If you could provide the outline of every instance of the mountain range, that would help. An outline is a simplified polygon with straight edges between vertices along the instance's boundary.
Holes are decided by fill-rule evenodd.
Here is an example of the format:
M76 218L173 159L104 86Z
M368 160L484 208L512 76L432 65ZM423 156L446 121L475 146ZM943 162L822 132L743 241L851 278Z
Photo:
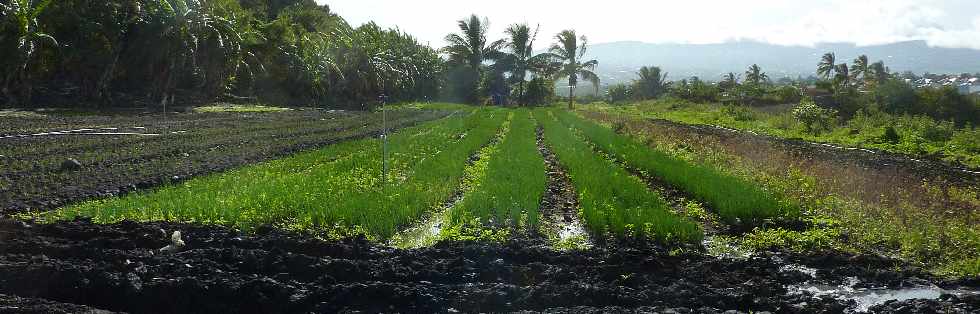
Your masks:
M751 41L740 41L718 44L660 44L637 42L617 42L594 44L587 49L587 58L599 60L598 74L603 78L603 85L633 80L641 66L659 66L669 73L668 81L697 76L704 80L717 81L727 72L742 73L752 64L758 64L774 80L784 77L794 78L814 75L822 55L827 52L835 52L838 63L851 63L858 55L867 54L872 63L881 59L892 72L910 71L920 75L924 73L951 74L980 72L980 49L930 47L925 41L908 41L882 45L864 46L842 43L819 44L813 47L799 46L783 46Z

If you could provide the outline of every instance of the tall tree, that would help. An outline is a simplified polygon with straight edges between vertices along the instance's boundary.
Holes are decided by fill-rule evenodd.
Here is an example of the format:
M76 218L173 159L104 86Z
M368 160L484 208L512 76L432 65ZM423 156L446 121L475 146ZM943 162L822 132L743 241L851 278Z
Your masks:
M504 31L508 35L509 39L506 45L507 50L505 58L508 64L512 82L518 84L518 99L523 102L525 99L525 89L526 79L528 72L541 71L547 67L548 59L548 54L545 53L534 55L533 51L533 47L539 28L535 28L533 32L527 24L513 24Z
M722 80L719 84L721 88L726 89L732 89L738 86L738 77L735 73L731 72L727 73L729 74L724 75Z
M828 52L823 55L817 67L817 74L826 80L831 79L836 66L836 58L834 53Z
M853 81L858 82L863 82L867 84L869 80L869 68L870 64L867 55L861 55L854 60L850 68L850 74Z
M468 72L476 78L477 85L482 72L482 65L484 61L500 58L501 56L500 50L505 44L505 40L499 40L487 43L487 34L489 26L489 21L485 18L482 19L474 14L468 18L457 21L460 32L450 34L445 37L447 44L441 51L448 54L450 64L458 66L464 66ZM475 102L478 97L475 93L477 86L470 86L473 93L470 97L470 102Z
M851 81L851 77L849 74L849 69L847 63L843 63L836 66L835 69L836 74L835 75L834 80L838 89L841 90L850 86Z
M587 39L584 35L579 38L574 30L565 30L556 35L557 43L553 44L549 51L556 59L561 60L562 64L561 68L557 74L558 78L568 78L569 88L569 109L572 109L574 104L574 89L577 85L579 77L589 81L597 88L600 82L598 75L593 72L595 68L598 64L598 60L594 60L583 61L587 48Z
M11 49L17 53L7 60L2 60L4 76L1 88L3 93L12 101L29 102L33 91L32 79L28 76L32 73L28 69L37 54L38 48L46 42L57 48L58 44L55 38L39 29L38 17L52 0L13 0L8 3L0 3L0 33L0 49ZM21 85L14 88L20 91L20 95L14 96L11 91L11 85L16 81ZM13 36L9 36L8 31L12 31Z
M752 64L745 73L745 83L750 85L757 86L761 85L769 81L769 76L764 72L762 72L761 67L756 64Z
M654 66L650 67L644 66L637 73L639 77L635 84L634 93L642 99L650 99L658 97L666 92L668 86L667 77L668 74L662 71L660 67Z
M888 67L885 66L883 61L879 61L870 65L868 73L875 84L880 84L889 78L890 75Z

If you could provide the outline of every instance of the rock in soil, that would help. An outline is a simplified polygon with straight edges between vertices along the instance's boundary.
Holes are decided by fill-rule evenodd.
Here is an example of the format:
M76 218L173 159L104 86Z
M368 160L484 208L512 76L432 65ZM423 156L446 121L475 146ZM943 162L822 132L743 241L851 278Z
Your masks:
M79 170L83 167L81 163L77 160L72 158L69 158L62 162L60 169L62 171L72 171Z

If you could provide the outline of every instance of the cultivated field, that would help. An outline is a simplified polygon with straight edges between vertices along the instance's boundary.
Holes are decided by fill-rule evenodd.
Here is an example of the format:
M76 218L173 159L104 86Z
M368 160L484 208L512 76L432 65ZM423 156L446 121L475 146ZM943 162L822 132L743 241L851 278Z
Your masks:
M941 185L898 185L895 194L874 188L883 177L899 182L912 175L846 165L818 154L808 155L747 135L718 135L685 126L659 123L589 107L574 111L548 107L514 109L450 105L397 106L385 115L391 132L380 138L382 113L310 111L189 113L175 116L62 117L57 128L36 126L50 117L35 117L7 127L3 156L4 210L28 221L4 220L0 236L9 243L0 250L0 292L26 298L15 302L46 307L44 299L121 311L190 311L208 295L211 308L275 311L404 310L416 311L617 310L636 308L798 312L876 310L885 311L906 306L967 312L980 309L978 250L976 190L962 180ZM87 289L30 288L42 273L55 273L45 287L85 285ZM149 291L191 300L160 305L145 297ZM883 304L889 295L912 295L912 300ZM78 160L80 167L61 167L66 157ZM115 294L132 296L130 301L98 297ZM940 216L925 223L908 221L926 215ZM173 231L183 232L182 243L170 239Z

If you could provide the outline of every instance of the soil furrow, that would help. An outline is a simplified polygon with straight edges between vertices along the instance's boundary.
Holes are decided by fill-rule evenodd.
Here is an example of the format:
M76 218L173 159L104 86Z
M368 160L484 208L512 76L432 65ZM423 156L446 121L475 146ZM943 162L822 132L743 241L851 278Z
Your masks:
M439 236L445 224L450 223L447 219L450 210L463 200L466 194L471 187L465 186L463 182L460 184L445 201L439 209L427 214L420 222L411 225L399 232L387 242L391 246L401 248L419 248L431 245L435 243L439 240ZM480 155L484 148L499 144L505 134L498 132L490 141L483 145L467 159L464 169L471 167L477 162L487 157ZM463 132L460 138L461 139L467 135L469 130Z
M542 127L538 126L536 133L536 140L538 149L545 161L548 180L545 191L540 204L539 211L542 217L542 226L545 230L546 235L553 237L559 242L580 241L581 246L586 247L590 246L594 243L581 221L578 211L578 196L575 188L565 170L561 165L557 157L544 142L544 132Z
M973 313L980 309L980 296L968 293L980 287L980 280L942 281L892 260L877 257L819 253L808 255L765 254L742 260L719 259L694 253L673 254L662 248L598 247L572 251L553 250L524 239L501 244L471 243L445 243L415 250L394 249L358 239L326 241L264 227L249 235L227 228L186 224L121 222L104 226L80 220L44 225L0 220L0 295L0 310L15 307L36 309L28 312L50 312L60 306L72 308L88 307L142 313L196 313L211 312L274 313L360 311L373 312L506 312L513 311L588 312L660 311L720 313L726 310L790 313L849 312L858 306L851 301L817 297L805 291L794 294L788 287L819 278L823 282L843 282L854 276L864 288L914 286L927 282L952 291L935 300L913 300L874 305L873 313L905 308L954 313ZM177 254L163 254L157 250L168 244L159 230L181 230L186 244ZM813 275L786 268L791 262L816 268Z

